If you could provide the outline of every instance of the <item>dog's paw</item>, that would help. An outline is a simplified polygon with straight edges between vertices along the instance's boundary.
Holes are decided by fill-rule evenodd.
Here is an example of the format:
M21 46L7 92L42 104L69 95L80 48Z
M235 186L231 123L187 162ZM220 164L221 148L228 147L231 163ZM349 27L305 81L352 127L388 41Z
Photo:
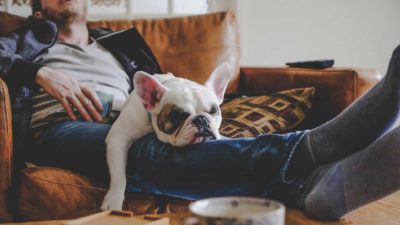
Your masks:
M112 191L109 190L105 196L101 207L101 210L105 211L106 210L122 210L122 207L124 199L124 192Z

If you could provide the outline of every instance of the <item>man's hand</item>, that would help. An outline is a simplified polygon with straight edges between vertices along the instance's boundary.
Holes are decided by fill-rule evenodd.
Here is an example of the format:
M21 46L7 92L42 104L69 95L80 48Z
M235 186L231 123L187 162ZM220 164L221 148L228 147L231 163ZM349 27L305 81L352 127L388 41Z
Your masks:
M73 111L73 108L76 108L77 110L85 120L90 121L96 120L100 122L102 118L98 111L103 110L102 104L97 95L92 89L81 83L75 79L69 77L62 73L48 67L44 66L39 69L37 73L36 80L37 84L41 86L48 94L55 98L60 102L71 119L76 120L77 118Z

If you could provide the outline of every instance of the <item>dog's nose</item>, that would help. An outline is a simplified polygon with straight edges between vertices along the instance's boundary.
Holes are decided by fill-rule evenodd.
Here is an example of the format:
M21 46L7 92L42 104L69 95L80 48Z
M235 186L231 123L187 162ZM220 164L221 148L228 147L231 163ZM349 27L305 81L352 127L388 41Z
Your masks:
M206 140L215 140L216 138L216 137L209 129L203 128L202 129L199 133L199 136L203 137L205 141Z
M197 127L209 127L210 125L209 121L206 116L200 115L196 116L192 121L192 124L196 126Z

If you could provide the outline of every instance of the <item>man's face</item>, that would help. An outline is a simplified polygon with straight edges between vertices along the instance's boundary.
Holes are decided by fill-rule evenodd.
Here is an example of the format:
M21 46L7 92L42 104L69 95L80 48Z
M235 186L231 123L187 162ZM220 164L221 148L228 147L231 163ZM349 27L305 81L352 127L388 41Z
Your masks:
M73 20L79 19L82 20L86 20L87 12L87 0L41 0L43 10L42 15L46 18L52 20L58 24L63 24Z

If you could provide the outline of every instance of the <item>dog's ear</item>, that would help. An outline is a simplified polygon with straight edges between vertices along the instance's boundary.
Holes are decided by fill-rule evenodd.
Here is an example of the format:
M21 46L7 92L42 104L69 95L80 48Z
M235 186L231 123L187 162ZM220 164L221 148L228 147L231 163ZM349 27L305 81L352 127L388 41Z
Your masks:
M143 105L146 110L146 111L151 112L157 105L160 101L163 95L168 89L163 85L156 79L154 77L147 73L142 71L139 71L135 73L133 81L135 90L143 104Z
M209 87L209 88L213 89L218 99L220 105L223 101L225 92L228 84L231 78L233 77L233 73L231 67L228 63L224 63L220 65L212 72L212 73L207 81L206 80L205 86Z

